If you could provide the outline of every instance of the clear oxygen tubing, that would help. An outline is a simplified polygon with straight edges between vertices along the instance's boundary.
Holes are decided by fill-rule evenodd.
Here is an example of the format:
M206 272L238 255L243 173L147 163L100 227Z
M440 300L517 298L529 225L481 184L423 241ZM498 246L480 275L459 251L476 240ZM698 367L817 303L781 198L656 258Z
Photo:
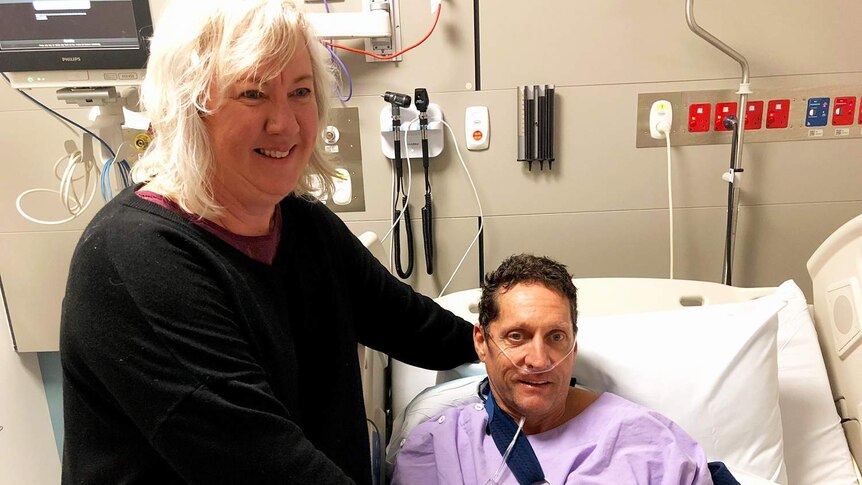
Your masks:
M489 478L485 485L493 485L498 484L508 458L521 431L525 422L525 416L522 416L519 422L517 430L503 455L502 460L492 477Z
M556 360L547 367L535 369L531 369L516 363L506 351L503 347L498 344L495 340L486 334L486 340L491 340L511 364L521 372L525 374L541 374L549 372L556 368L558 366L572 354L576 345L576 339L574 339L571 347L566 354Z
M739 90L738 115L740 120L734 132L736 136L736 147L732 150L730 162L728 196L727 231L725 245L725 253L722 276L722 283L732 285L731 275L733 259L735 248L736 224L739 201L739 190L736 184L735 175L742 170L742 160L745 118L747 110L747 96L751 94L750 85L749 66L747 60L743 56L698 25L694 18L694 0L686 0L686 20L691 31L739 63L741 67L742 73Z

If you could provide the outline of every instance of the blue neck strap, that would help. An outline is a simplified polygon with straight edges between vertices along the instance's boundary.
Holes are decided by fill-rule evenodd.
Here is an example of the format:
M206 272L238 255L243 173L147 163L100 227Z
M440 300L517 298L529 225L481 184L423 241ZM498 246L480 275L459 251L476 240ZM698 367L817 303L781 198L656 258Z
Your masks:
M520 485L528 485L544 481L544 474L540 464L528 440L524 434L520 433L507 460L507 464ZM517 423L497 406L489 385L488 394L484 407L488 415L488 429L502 457L518 429Z

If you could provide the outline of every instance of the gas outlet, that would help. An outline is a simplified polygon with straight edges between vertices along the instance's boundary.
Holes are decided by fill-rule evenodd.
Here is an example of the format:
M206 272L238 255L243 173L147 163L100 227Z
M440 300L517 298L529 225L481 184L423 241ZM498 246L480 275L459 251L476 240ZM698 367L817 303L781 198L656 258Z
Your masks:
M715 123L714 126L715 131L731 131L723 125L724 119L731 115L737 115L737 111L738 107L736 102L731 102L727 103L716 103Z

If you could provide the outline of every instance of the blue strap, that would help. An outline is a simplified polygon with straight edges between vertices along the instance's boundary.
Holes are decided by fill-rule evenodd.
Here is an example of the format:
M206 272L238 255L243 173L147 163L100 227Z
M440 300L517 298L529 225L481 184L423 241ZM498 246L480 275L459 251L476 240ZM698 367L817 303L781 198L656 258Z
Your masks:
M507 464L520 485L528 485L544 481L544 474L540 464L527 438L522 432L518 436L514 446L507 460ZM502 457L517 431L518 427L514 420L498 407L489 388L488 396L485 402L485 409L488 415L488 429Z
M713 480L714 485L740 485L740 484L731 473L724 463L716 461L717 462L708 462L708 468Z

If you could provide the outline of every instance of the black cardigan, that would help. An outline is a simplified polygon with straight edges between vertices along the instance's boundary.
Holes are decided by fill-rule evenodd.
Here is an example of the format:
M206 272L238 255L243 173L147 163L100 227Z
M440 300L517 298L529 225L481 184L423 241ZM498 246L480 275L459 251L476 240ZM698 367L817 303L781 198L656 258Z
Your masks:
M470 325L391 276L326 206L291 196L282 201L283 234L272 266L254 261L216 237L161 206L142 200L129 188L103 208L86 229L74 253L63 307L61 331L65 426L63 483L316 483L371 483L367 430L356 349L359 342L405 362L442 370L475 359Z

